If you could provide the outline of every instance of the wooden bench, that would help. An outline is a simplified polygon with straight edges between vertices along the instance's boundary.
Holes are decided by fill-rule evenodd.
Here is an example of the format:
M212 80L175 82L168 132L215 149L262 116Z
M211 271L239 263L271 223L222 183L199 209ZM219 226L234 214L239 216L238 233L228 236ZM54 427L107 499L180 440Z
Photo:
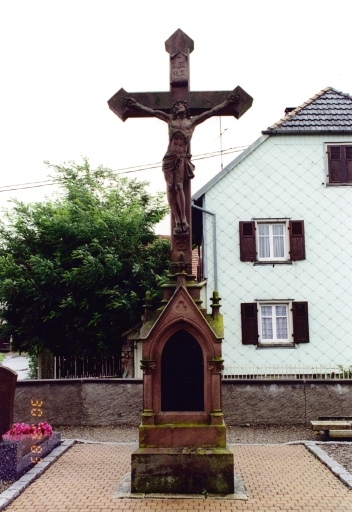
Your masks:
M346 418L330 419L324 417L324 419L320 419L315 421L311 421L311 427L313 431L317 431L322 432L332 438L337 438L352 439L352 418Z

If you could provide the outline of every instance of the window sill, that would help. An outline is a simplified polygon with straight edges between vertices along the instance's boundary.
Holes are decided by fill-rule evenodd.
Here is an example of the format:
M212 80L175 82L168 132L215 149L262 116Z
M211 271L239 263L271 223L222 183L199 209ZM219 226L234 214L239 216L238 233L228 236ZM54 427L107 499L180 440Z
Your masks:
M255 348L258 350L265 349L270 348L268 349L277 348L282 348L287 349L287 348L291 349L295 349L298 347L293 343L258 343L257 347Z
M351 188L352 184L352 183L326 183L326 187L339 187L350 186Z
M292 265L292 260L285 260L283 261L257 261L253 262L253 266L269 265L273 266L278 265Z

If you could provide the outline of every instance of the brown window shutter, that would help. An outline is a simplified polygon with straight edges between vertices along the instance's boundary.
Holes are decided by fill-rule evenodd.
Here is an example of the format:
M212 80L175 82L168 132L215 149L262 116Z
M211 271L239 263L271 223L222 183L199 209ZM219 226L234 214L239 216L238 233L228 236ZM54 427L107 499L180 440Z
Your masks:
M243 222L245 221L239 221L240 245L240 261L256 261L256 254L255 231L255 222L253 221Z
M290 258L292 261L305 260L305 247L304 224L304 220L298 221L289 221L290 248Z
M309 341L308 311L308 302L292 302L293 324L293 337L295 343L308 343Z
M346 168L345 181L347 183L352 183L352 146L345 146L345 170Z
M257 345L258 341L258 334L257 311L257 303L241 303L241 316L242 338L242 344L249 345Z
M344 167L343 148L340 146L328 146L328 159L329 179L329 183L339 183L343 182Z

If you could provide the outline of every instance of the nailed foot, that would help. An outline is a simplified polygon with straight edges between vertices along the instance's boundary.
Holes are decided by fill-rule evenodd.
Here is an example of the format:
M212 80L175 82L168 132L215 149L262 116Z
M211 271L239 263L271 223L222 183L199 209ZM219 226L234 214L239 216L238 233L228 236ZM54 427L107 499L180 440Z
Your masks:
M185 232L187 232L189 229L189 225L186 218L183 218L181 223L182 227L182 231Z
M188 232L189 228L189 225L186 219L182 219L182 221L176 222L176 227L175 225L174 233L184 233Z

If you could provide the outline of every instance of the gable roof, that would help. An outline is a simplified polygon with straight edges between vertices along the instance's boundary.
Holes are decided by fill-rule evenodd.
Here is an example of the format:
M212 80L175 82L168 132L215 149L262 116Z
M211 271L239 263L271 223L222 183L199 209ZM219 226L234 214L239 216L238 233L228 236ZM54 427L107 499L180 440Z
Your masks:
M352 97L331 87L327 87L303 104L289 112L285 117L261 133L265 134L272 134L315 133L352 133Z
M344 134L348 134L352 133L352 96L346 93L343 93L331 87L327 87L300 106L290 111L285 117L262 132L263 135L231 162L200 189L192 195L192 200L197 201L223 177L230 172L243 160L250 154L271 135L304 134L322 134L327 133Z
M179 323L188 324L204 334L207 339L207 333L219 340L224 338L223 322L221 313L215 319L212 314L207 314L206 311L198 306L191 296L185 284L177 285L176 289L166 305L155 312L155 316L141 326L139 331L138 338L132 337L132 339L146 340L154 338L155 340L160 334L166 330L171 329L174 324Z

